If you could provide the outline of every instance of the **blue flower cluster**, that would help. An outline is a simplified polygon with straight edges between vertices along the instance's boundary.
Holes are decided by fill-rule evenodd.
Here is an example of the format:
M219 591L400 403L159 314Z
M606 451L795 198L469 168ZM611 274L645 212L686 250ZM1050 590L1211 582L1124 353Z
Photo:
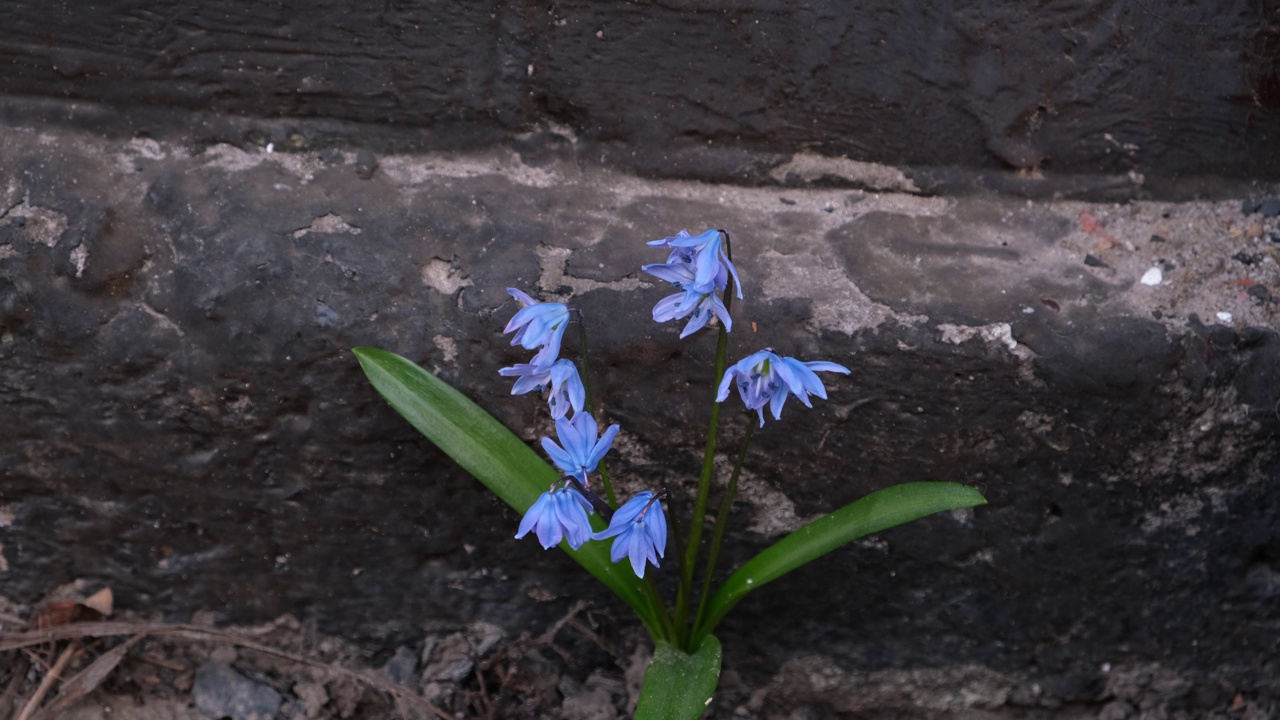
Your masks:
M500 369L501 376L517 378L511 394L523 394L536 390L549 390L548 401L552 417L558 420L566 415L571 408L577 414L585 406L585 391L576 367L569 359L559 359L562 340L569 323L569 310L564 303L540 303L519 289L507 288L508 293L522 304L523 308L514 315L503 331L504 335L515 331L511 346L519 345L527 350L539 350L531 362Z
M563 303L540 303L518 289L508 288L508 293L523 305L503 331L515 334L511 344L538 351L532 361L500 369L501 376L516 378L511 394L524 394L535 390L546 391L559 442L544 436L541 446L564 475L533 503L524 515L515 538L520 539L532 531L546 550L565 540L575 551L588 541L615 538L611 553L614 563L628 556L637 575L643 579L646 563L656 565L665 552L667 529L661 504L651 492L641 492L613 513L608 528L594 533L589 518L595 511L592 500L598 500L590 488L590 479L620 430L616 423L600 434L597 420L584 410L586 393L575 363L559 357L563 336L569 321L569 310Z
M707 325L713 315L719 319L727 331L732 330L732 320L720 296L727 289L728 277L732 275L738 298L742 298L741 284L735 268L724 249L722 230L710 229L694 237L683 229L675 236L649 242L648 246L668 248L671 252L666 263L643 265L643 271L668 282L680 292L665 298L653 308L653 319L659 323L691 316L680 336L684 338Z
M642 491L612 512L590 489L590 480L620 430L614 423L601 436L596 420L585 411L585 389L573 361L558 358L570 311L561 303L539 303L516 288L507 291L523 305L503 332L516 332L512 344L539 351L531 362L501 369L501 375L516 378L512 394L546 390L559 441L543 437L541 446L564 475L534 502L520 523L516 539L534 532L545 549L565 541L576 550L589 540L614 539L610 554L614 563L628 557L635 574L643 579L648 564L658 567L667 543L667 525L659 493ZM731 279L738 298L742 298L741 283L726 246L726 232L713 229L694 236L683 229L674 236L647 243L671 251L665 263L643 265L642 270L671 284L678 292L659 301L652 310L655 322L689 318L679 337L684 338L707 326L714 316L728 333L733 325L725 300ZM770 347L747 356L727 369L720 382L715 401L723 402L735 386L747 409L756 411L763 427L765 406L778 421L787 398L793 395L810 408L810 396L828 397L817 372L851 373L848 368L832 362L799 360L776 355ZM608 529L594 533L589 518L598 511L610 516Z

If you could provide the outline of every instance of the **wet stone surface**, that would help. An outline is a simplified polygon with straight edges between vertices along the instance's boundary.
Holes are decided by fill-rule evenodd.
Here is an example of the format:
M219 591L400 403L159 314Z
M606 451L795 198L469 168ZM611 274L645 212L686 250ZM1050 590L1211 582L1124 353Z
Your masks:
M441 374L532 443L551 428L534 398L513 398L496 369L524 359L499 332L515 309L508 285L581 308L592 333L594 371L607 422L622 424L611 468L625 492L662 484L685 500L697 475L712 345L706 336L678 343L679 327L653 325L650 307L668 292L637 270L663 257L643 243L681 228L729 227L747 298L734 306L733 360L768 345L785 355L842 362L854 371L810 411L795 403L756 437L730 531L734 563L812 518L895 481L952 479L981 487L990 506L933 518L858 542L751 596L723 625L727 678L717 712L773 717L1003 717L1092 717L1103 711L1213 717L1241 694L1250 708L1277 708L1275 623L1280 571L1279 342L1276 219L1243 213L1242 198L1222 202L1095 204L647 181L555 154L536 167L505 150L462 156L281 152L228 145L195 147L12 127L0 139L0 400L9 433L0 448L0 578L7 598L23 606L76 577L110 584L120 607L142 615L254 623L286 614L378 653L369 663L447 694L486 640L546 627L581 598L604 610L593 632L625 649L630 625L622 608L564 557L512 539L518 520L391 412L366 383L348 349L362 344L390 348ZM625 703L620 674L591 683L585 666L560 690L580 717L603 717ZM749 419L726 412L726 453ZM288 702L321 702L313 687ZM1158 284L1139 281L1158 266Z

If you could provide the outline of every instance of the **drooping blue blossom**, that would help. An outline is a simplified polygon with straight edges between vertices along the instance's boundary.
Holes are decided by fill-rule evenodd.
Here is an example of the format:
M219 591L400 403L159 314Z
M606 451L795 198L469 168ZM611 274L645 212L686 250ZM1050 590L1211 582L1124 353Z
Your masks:
M521 346L529 350L541 348L530 364L544 368L549 368L559 356L563 336L568 326L569 314L567 306L562 303L541 303L518 289L508 287L507 292L524 306L512 318L503 330L504 334L516 331L511 344Z
M648 242L648 246L669 248L673 250L666 264L687 263L692 265L694 274L692 289L702 293L712 292L722 268L733 275L738 297L742 299L741 282L734 267L723 247L723 234L718 229L709 229L696 236L691 235L685 230L681 230L675 236Z
M643 491L621 506L613 515L608 528L592 535L592 539L599 540L616 537L611 548L611 560L616 563L628 556L635 574L640 578L644 577L647 562L659 567L658 558L664 556L667 537L667 525L661 503L650 491Z
M588 516L593 512L590 504L579 492L567 484L557 488L553 487L538 498L524 515L515 538L520 540L532 529L546 550L560 543L564 538L575 551L591 538L592 530Z
M717 402L722 402L727 398L731 386L736 385L746 408L757 411L762 427L764 423L763 407L767 404L776 420L780 420L780 413L788 395L793 394L808 407L813 407L807 396L811 394L826 400L826 390L815 372L837 372L849 375L849 369L836 363L821 361L803 362L790 357L779 357L767 348L743 359L727 369L718 389Z
M619 425L615 424L606 429L603 436L598 437L598 424L590 414L585 412L576 412L572 419L559 418L555 421L559 444L547 437L542 438L541 445L560 470L579 479L585 486L589 486L587 475L595 470L599 462L607 452L619 430Z
M673 263L642 265L642 270L671 283L673 287L681 291L658 302L653 309L653 317L656 322L664 322L692 315L681 334L682 339L702 328L708 323L713 315L719 318L729 332L732 328L732 320L719 294L726 286L728 274L723 265L719 266L715 281L710 291L704 292L695 289L696 277L693 263L678 259Z
M553 419L563 418L571 408L576 413L581 412L585 404L585 390L575 364L570 360L562 358L558 360L547 369L534 364L519 364L499 370L500 375L517 378L512 390L513 395L523 394L536 390L541 391L548 390L548 403Z
M726 290L729 274L733 274L738 297L742 297L740 283L734 267L722 249L722 234L717 230L709 230L698 236L692 236L682 229L676 236L648 243L652 246L669 247L672 251L666 263L643 265L642 270L669 283L680 292L662 299L653 309L653 318L657 323L692 316L679 337L683 338L706 326L713 316L718 317L728 333L732 328L732 319L720 296Z

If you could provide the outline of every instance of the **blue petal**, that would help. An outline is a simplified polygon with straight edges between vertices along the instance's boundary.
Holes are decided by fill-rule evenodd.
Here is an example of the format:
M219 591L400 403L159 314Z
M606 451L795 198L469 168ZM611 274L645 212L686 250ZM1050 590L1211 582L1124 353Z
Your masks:
M786 399L789 393L784 388L772 396L770 403L770 409L776 420L780 420L780 415ZM797 396L804 400L803 396ZM763 414L761 418L763 425Z
M577 465L569 454L554 441L549 438L543 437L541 441L542 448L551 458L558 468L565 473L569 474L573 474L577 472Z
M647 535L634 525L628 533L614 542L617 544L625 540L627 545L627 552L634 572L639 578L643 578L650 549Z
M811 403L807 398L806 386L802 377L795 366L806 372L813 374L792 358L782 358L772 365L777 374L785 384L786 388L796 395L799 400L808 407L812 407ZM780 389L779 393L785 395L786 391ZM781 401L776 406L781 407ZM780 410L775 412L775 416Z
M682 339L703 328L709 321L711 313L698 308L679 336Z
M544 549L548 549L558 544L563 537L563 530L556 503L552 500L548 504L547 508L537 524L535 530L537 536Z
M618 424L612 424L605 432L595 444L589 457L586 465L593 470L608 451L615 437L621 428Z
M583 443L581 437L582 433L580 417L586 417L582 415L569 419L557 419L555 424L558 438L566 456L570 458L574 466L579 465L581 459L586 456L580 451Z
M582 499L576 490L564 489L556 493L557 513L562 523L569 543L575 550L581 547L591 536L590 522L586 511L581 503Z
M650 540L653 544L658 556L665 556L665 550L668 532L667 522L660 500L652 504L646 518L646 530Z
M537 301L519 289L513 288L506 288L509 295L526 306L537 304Z
M684 316L681 314L677 314L677 308L680 307L687 293L679 293L674 295L668 296L659 301L653 308L653 320L660 323L669 321Z
M662 280L682 286L690 284L695 278L694 273L685 265L681 263L666 263L664 264L651 264L643 265L641 270Z
M660 240L650 241L646 244L653 247L674 247L676 242L690 237L689 233L683 229L678 232L676 236L665 238Z
M544 492L535 501L526 512L520 524L515 539L522 539L537 523L544 514L550 502L550 492Z
M726 332L731 332L732 328L732 320L726 307L723 302L717 294L712 294L708 296L712 311L718 317L725 328Z
M722 250L721 255L723 265L727 267L729 272L733 274L736 292L736 296L740 299L743 298L742 289L742 284L738 275L735 267L726 254Z
M579 459L583 466L594 467L594 463L589 462L598 438L598 425L593 416L588 413L576 414L572 423L579 429L578 445L574 450L575 457Z
M734 365L724 373L717 391L716 402L722 402L728 397L729 391L738 373L737 370L738 365Z

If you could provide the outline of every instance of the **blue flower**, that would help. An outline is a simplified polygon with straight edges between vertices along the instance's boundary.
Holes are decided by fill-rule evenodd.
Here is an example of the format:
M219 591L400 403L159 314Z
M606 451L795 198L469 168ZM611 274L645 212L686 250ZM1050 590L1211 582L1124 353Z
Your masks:
M534 364L519 364L499 370L500 375L517 378L512 390L513 395L523 394L536 390L549 390L548 401L552 416L555 420L564 417L571 407L575 413L581 412L585 404L585 390L576 367L573 362L567 359L560 359L547 369Z
M567 306L562 303L540 303L518 289L508 287L507 292L523 305L503 330L504 334L515 332L511 345L520 345L528 350L542 348L533 359L532 364L544 368L550 367L559 356L562 338L568 326L569 314Z
M592 511L590 504L584 497L570 486L566 485L559 488L554 487L540 496L524 515L515 538L522 539L530 530L534 530L544 549L548 549L565 539L575 551L591 538L592 531L588 516Z
M723 249L723 236L720 230L711 229L693 237L685 230L679 231L676 236L648 242L648 246L669 248L673 250L666 264L683 263L691 265L694 277L691 288L701 293L713 292L715 287L722 289L726 286L717 280L726 269L733 275L737 292L737 297L742 298L741 283L734 266Z
M811 394L823 399L827 397L825 388L815 371L849 374L849 369L838 364L824 361L802 362L790 357L779 357L768 348L747 357L727 369L718 389L717 401L722 402L727 398L731 385L736 385L746 408L757 411L762 427L764 423L763 407L768 404L775 419L780 421L780 413L789 394L793 394L808 407L813 407L807 397Z
M591 539L598 540L616 537L611 549L611 560L616 563L629 556L635 575L643 579L647 562L659 567L658 558L664 556L667 537L667 525L662 506L652 492L645 491L638 494L619 508L614 514L607 529L593 534Z
M587 475L596 469L599 462L608 451L619 429L617 424L611 425L602 436L597 439L598 427L597 422L589 413L577 412L572 419L556 419L556 428L560 444L544 436L541 441L542 447L561 471L579 479L584 485L588 485Z
M680 335L682 339L702 328L708 323L713 315L721 320L727 333L732 330L732 320L720 296L715 293L704 294L691 291L669 296L658 302L653 309L653 319L659 323L692 315Z
M737 278L736 272L725 256L724 261L711 264L714 271L708 284L701 282L699 277L701 257L716 258L717 253L724 254L719 250L720 238L719 231L707 231L715 234L714 240L702 244L702 250L675 246L667 263L643 265L642 270L670 283L681 292L664 298L652 309L655 322L664 322L693 315L679 337L684 338L705 326L713 315L719 318L728 333L732 328L732 320L719 294L725 290L730 269L734 272L735 282ZM650 243L676 243L700 240L703 236L693 237L683 230L676 237ZM737 296L741 297L740 282Z

